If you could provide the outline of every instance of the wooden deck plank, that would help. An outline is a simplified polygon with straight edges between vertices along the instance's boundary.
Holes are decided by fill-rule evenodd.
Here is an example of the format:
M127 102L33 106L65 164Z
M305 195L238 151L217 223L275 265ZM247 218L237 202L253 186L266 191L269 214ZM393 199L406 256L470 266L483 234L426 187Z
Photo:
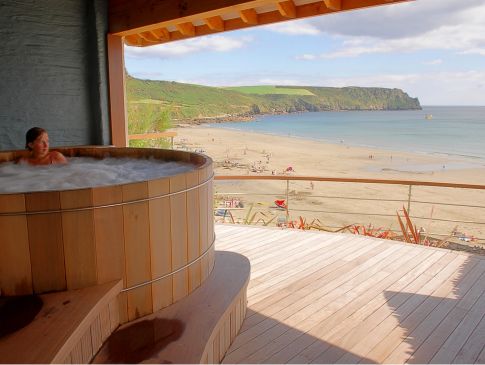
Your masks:
M478 299L483 293L483 287L480 285L474 285L470 291L462 298L451 312L443 319L439 325L427 338L423 343L412 355L407 361L409 363L417 363L430 362L432 358L439 350L449 336L463 319L471 308L469 305L470 298ZM482 274L481 283L482 285L485 278L485 274Z
M414 268L419 267L422 262L427 259L430 255L416 255L419 257L413 256L405 263L399 266L399 269L394 271L383 280L364 293L354 298L352 302L341 308L330 316L312 328L307 334L312 336L306 336L300 335L299 339L293 343L289 344L283 349L265 361L272 363L279 363L286 362L292 359L295 353L298 353L312 345L321 351L322 345L318 343L317 338L327 340L331 335L344 328L351 329L353 325L358 317L356 314L363 309L367 309L368 313L375 310L375 306L379 306L383 304L384 298L379 295L382 291L392 287L405 273ZM374 307L367 305L369 303L374 303ZM380 301L375 299L382 299Z
M354 252L348 252L344 255L340 255L339 259L343 264L339 266L344 266L350 264L350 266L358 266L358 262L350 262L346 259L345 261L346 255L352 254L356 254L360 257L364 257L367 253L371 253L369 254L380 252L382 249L378 247L382 247L381 243L377 242L372 242L370 244L355 250ZM340 267L335 269L335 273L332 274L333 271L324 270L324 275L330 274L326 278L327 281L345 271L349 269L345 269ZM320 280L323 276L319 276L311 275L313 276L310 281L311 285L316 286L313 280ZM250 302L253 303L263 298L256 296L250 296ZM291 283L293 284L299 281L292 278ZM289 288L292 293L295 288L293 287ZM284 283L285 288L290 283ZM303 287L307 290L314 290L309 288ZM264 297L267 296L267 293L262 296Z
M328 270L324 270L323 274L318 276L314 276L314 280L308 283L308 285L302 286L297 290L293 291L294 295L298 298L304 298L309 294L313 294L315 298L308 298L306 303L311 303L313 299L317 299L319 289L323 290L328 288L321 289L325 283L329 284L334 280L338 279L352 268L356 264L344 263L338 266L335 266ZM284 316L293 312L292 308L288 308L292 305L298 304L295 300L295 296L289 295L268 307L259 310L259 313L266 315L268 320L280 315L283 319ZM366 251L369 252L378 252L378 249L374 248L375 251ZM304 303L299 303L303 308L306 304ZM285 314L279 312L286 310ZM292 292L290 288L289 294ZM243 332L246 337L248 335Z
M405 300L398 296L387 298L381 293L376 298L370 301L338 325L328 330L328 334L324 338L328 344L334 343L356 332L358 336L365 336L368 329L363 323L366 320L371 319L375 322L379 322L379 318L385 318L389 313L386 307L387 300L394 300L396 306ZM424 285L428 279L423 273L436 263L432 260L437 260L443 256L443 254L437 255L433 253L432 258L427 260L428 266L421 264L418 270L410 272L410 275L404 275L402 279L409 279L409 281L399 281L391 286L388 290L395 293L401 289L416 291ZM310 346L306 348L289 361L292 363L299 363L310 362L320 354L327 350L330 346L323 346L319 340L320 337L316 337Z
M400 318L399 325L394 328L391 332L387 333L386 337L374 347L371 351L373 355L371 358L377 362L382 363L395 347L399 346L403 339L428 317L440 303L451 300L454 297L455 281L467 275L472 270L473 266L468 264L462 271L452 273L451 280L444 281L437 290L436 290L429 296L418 306L413 311L409 316L404 319ZM409 341L414 345L414 342Z
M328 254L323 258L321 258L320 265L311 270L307 270L306 275L302 278L292 283L283 290L280 288L276 288L272 291L266 291L267 299L258 301L256 299L258 298L251 297L253 311L260 311L266 308L271 307L278 302L292 293L305 287L312 284L314 281L336 269L346 264L347 263L343 259L346 255L352 252L357 252L360 254L367 251L373 247L371 246L365 246L357 249L351 244L345 245L347 246L342 245L340 251L338 247L336 251L332 250L328 250Z
M485 325L485 287L485 258L446 250L350 235L229 225L216 225L217 249L238 252L248 257L252 264L252 277L248 292L248 311L242 328L223 360L224 363L345 362L453 362L479 362L485 355L482 339Z
M384 361L386 363L401 363L406 362L412 353L414 348L416 348L422 344L426 339L448 314L459 302L453 297L457 296L453 293L451 293L438 304L426 319L421 322L413 331L408 330L408 335L403 337L401 342L388 356ZM465 278L460 278L459 287L460 294L466 294L483 273L483 266L485 262L482 262L474 266L473 268Z
M356 345L361 339L366 337L372 329L373 329L393 313L389 306L389 304L396 308L405 303L409 296L398 293L390 299L382 293L385 299L384 304L380 307L368 317L357 322L356 326L350 331L343 330L336 334L332 340L332 344L337 346L330 349L331 354L325 349L325 356L338 359L338 357L346 354L345 349ZM441 268L455 256L451 255L448 256L444 255L423 274L408 287L406 289L412 292L416 292L422 289L429 281L432 276L430 273L434 272L437 268ZM442 262L445 257L448 261ZM351 353L346 355L352 356ZM313 356L312 360L316 358ZM318 355L322 356L323 354Z
M455 357L452 363L459 364L466 364L478 362L477 360L480 354L480 350L483 348L484 352L485 350L484 342L485 336L485 316L484 316L474 331L463 346ZM483 363L483 359L481 362Z
M391 307L389 309L391 315L387 317L370 331L369 330L365 338L354 338L354 345L350 347L346 354L342 354L333 361L335 355L327 351L323 356L333 362L346 363L352 363L360 361L362 357L367 357L372 360L371 351L379 342L383 341L394 328L399 325L400 321L404 321L414 310L418 306L429 296L462 265L465 259L458 255L435 276L430 280L414 295L408 295L404 292L399 294L409 297L402 305L395 309ZM315 361L319 361L318 357Z
M379 253L370 259L366 257L367 261L340 275L330 282L310 292L304 294L295 302L287 306L273 316L269 322L273 324L275 319L279 322L268 330L261 333L261 329L265 328L263 324L253 327L259 331L253 331L249 330L239 336L234 343L234 348L244 340L249 340L227 356L229 362L239 362L238 356L247 356L248 352L255 349L255 343L262 347L281 335L288 330L288 326L296 326L298 322L309 316L314 317L320 312L323 307L345 294L353 287L364 282L369 282L369 277L377 273L382 267L387 265L392 259L392 254L394 247ZM397 251L405 247L397 247ZM263 338L260 338L262 333L264 333ZM365 270L367 275L363 275Z
M268 345L244 360L250 363L257 362L266 362L274 355L285 348L304 333L311 333L315 328L319 328L325 320L331 318L340 310L347 310L352 302L360 297L365 296L377 285L391 275L383 269L373 273L369 271L368 275L362 283L358 285L347 282L348 286L343 285L337 290L342 290L351 289L343 296L337 293L338 297L325 303L320 300L312 306L316 309L311 315L308 315L309 306L303 311L296 312L291 318L285 320L285 325L292 326L282 335L275 339ZM416 252L410 255L393 256L393 260L390 261L388 266L395 265L399 267L416 257Z
M477 319L480 321L483 316L483 311L485 307L485 290L483 290L485 285L481 285L483 294L475 304L440 348L436 355L432 358L431 363L441 363L448 362L448 359L454 358L465 343L478 324ZM482 346L485 345L485 339L483 339ZM484 283L483 279L481 283Z
M332 245L337 240L329 241L327 246L318 246L314 249L307 251L303 254L299 252L297 256L293 255L287 263L291 263L291 265L278 265L274 267L269 271L265 272L261 275L253 277L253 283L249 288L253 297L256 293L261 292L267 293L268 288L281 283L289 278L293 278L293 281L297 281L307 276L308 271L311 271L314 267L318 267L323 258L317 252L324 248L330 255L333 250L336 254L342 248L333 246Z
M298 246L295 250L282 252L281 256L273 257L275 262L259 267L255 266L253 276L253 283L248 289L248 293L255 294L265 290L270 287L281 282L281 280L291 277L300 271L301 265L307 264L317 264L319 259L317 252L322 249L330 249L325 245L311 245L315 242L315 238L308 238L305 240L300 241L307 247ZM293 271L288 269L294 267Z

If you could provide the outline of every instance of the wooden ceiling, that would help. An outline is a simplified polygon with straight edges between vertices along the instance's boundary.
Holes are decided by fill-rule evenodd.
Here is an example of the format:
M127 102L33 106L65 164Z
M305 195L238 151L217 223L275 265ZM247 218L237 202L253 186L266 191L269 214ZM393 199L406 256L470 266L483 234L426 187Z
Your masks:
M343 11L402 2L411 0L265 0L110 0L109 19L110 34L123 36L126 44L139 47L154 45L199 36L213 34L221 32L280 22L286 20L297 19Z

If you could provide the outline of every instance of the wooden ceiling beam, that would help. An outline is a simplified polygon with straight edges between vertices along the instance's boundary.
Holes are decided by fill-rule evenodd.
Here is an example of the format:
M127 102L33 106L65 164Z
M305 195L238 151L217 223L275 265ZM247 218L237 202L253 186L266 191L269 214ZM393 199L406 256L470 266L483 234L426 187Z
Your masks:
M135 34L132 35L129 35L124 37L125 43L131 46L144 46L142 38Z
M240 17L245 24L254 25L255 25L259 24L257 12L253 9L245 9L240 11Z
M159 37L158 39L151 31L145 31L147 32L142 32L138 34L141 38L148 42L153 43L155 43L159 41Z
M279 1L271 0L272 6L277 6L277 10L263 12L259 13L253 8L238 8L238 10L232 9L231 14L238 13L241 17L223 20L222 13L214 16L214 12L203 14L205 15L210 14L212 16L205 16L193 19L198 21L203 20L205 24L196 26L190 21L184 21L172 22L152 25L144 27L142 31L135 32L131 30L125 34L126 44L134 46L146 46L189 38L191 37L212 34L216 32L235 30L260 25L276 23L290 19L299 18L303 18L331 13L340 10L334 10L341 6L340 11L346 11L361 8L408 1L414 0L318 0L314 2L302 4L297 6L293 1ZM169 26L176 27L178 31L169 32L167 28ZM168 1L180 1L178 0L165 0L160 3ZM192 0L183 0L190 2ZM214 0L217 2L223 0ZM139 0L132 0L136 2ZM145 0L149 2L152 0Z
M342 0L323 0L326 7L331 10L338 11L342 9Z
M170 41L172 38L170 32L166 29L168 28L161 28L159 29L153 29L151 32L157 37L159 41L166 42Z
M176 27L179 32L184 36L188 37L195 36L195 26L190 22L186 22L184 23L176 24Z
M294 2L291 0L287 0L289 1L278 2L277 4L278 10L283 17L290 18L296 18L296 8Z
M124 35L137 33L148 30L147 28L152 27L156 28L174 24L198 20L229 13L274 4L276 0L212 0L210 1L198 0L109 0L109 32L113 34Z
M109 34L124 36L182 23L199 21L205 19L226 14L231 14L267 6L278 4L276 0L214 0L208 1L194 0L109 0ZM316 4L320 3L323 7L332 11L344 11L375 6L386 5L413 0L315 0ZM291 10L285 10L283 6L290 7L292 5L281 5L286 18L290 18ZM296 6L297 13L296 18L302 17L297 11L302 6Z
M219 16L215 16L213 17L212 17L204 19L204 21L211 30L216 31L224 31L225 29L224 24L224 20Z

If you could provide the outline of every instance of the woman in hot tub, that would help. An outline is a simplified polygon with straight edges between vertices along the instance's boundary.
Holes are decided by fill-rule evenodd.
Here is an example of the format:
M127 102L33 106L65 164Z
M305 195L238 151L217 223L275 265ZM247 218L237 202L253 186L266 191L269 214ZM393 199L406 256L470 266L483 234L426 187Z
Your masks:
M33 127L26 132L26 147L30 152L30 157L23 157L18 161L22 163L27 163L31 165L39 165L62 164L67 163L67 160L63 154L57 151L49 151L49 138L46 130L39 127Z

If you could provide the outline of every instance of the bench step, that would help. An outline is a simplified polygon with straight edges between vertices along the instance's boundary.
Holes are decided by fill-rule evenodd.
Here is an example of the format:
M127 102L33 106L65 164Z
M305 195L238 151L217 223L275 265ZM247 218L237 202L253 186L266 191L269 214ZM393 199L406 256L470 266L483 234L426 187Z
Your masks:
M122 288L122 280L77 290L66 291L21 298L16 297L4 298L3 309L11 308L7 301L14 303L20 300L31 304L19 307L18 320L29 318L29 310L34 318L27 324L11 333L0 336L0 363L84 363L89 362L105 340L119 326L119 313L117 297ZM36 308L40 309L37 314L31 312ZM11 317L17 316L8 309ZM27 308L27 312L23 311L21 307ZM15 326L15 318L11 327Z
M156 363L219 363L234 339L241 326L245 316L247 303L246 294L250 273L250 263L246 257L236 253L223 251L215 251L215 266L209 278L189 296L170 306L157 312L126 324L122 326L110 336L94 359L93 363L137 363L141 362Z

